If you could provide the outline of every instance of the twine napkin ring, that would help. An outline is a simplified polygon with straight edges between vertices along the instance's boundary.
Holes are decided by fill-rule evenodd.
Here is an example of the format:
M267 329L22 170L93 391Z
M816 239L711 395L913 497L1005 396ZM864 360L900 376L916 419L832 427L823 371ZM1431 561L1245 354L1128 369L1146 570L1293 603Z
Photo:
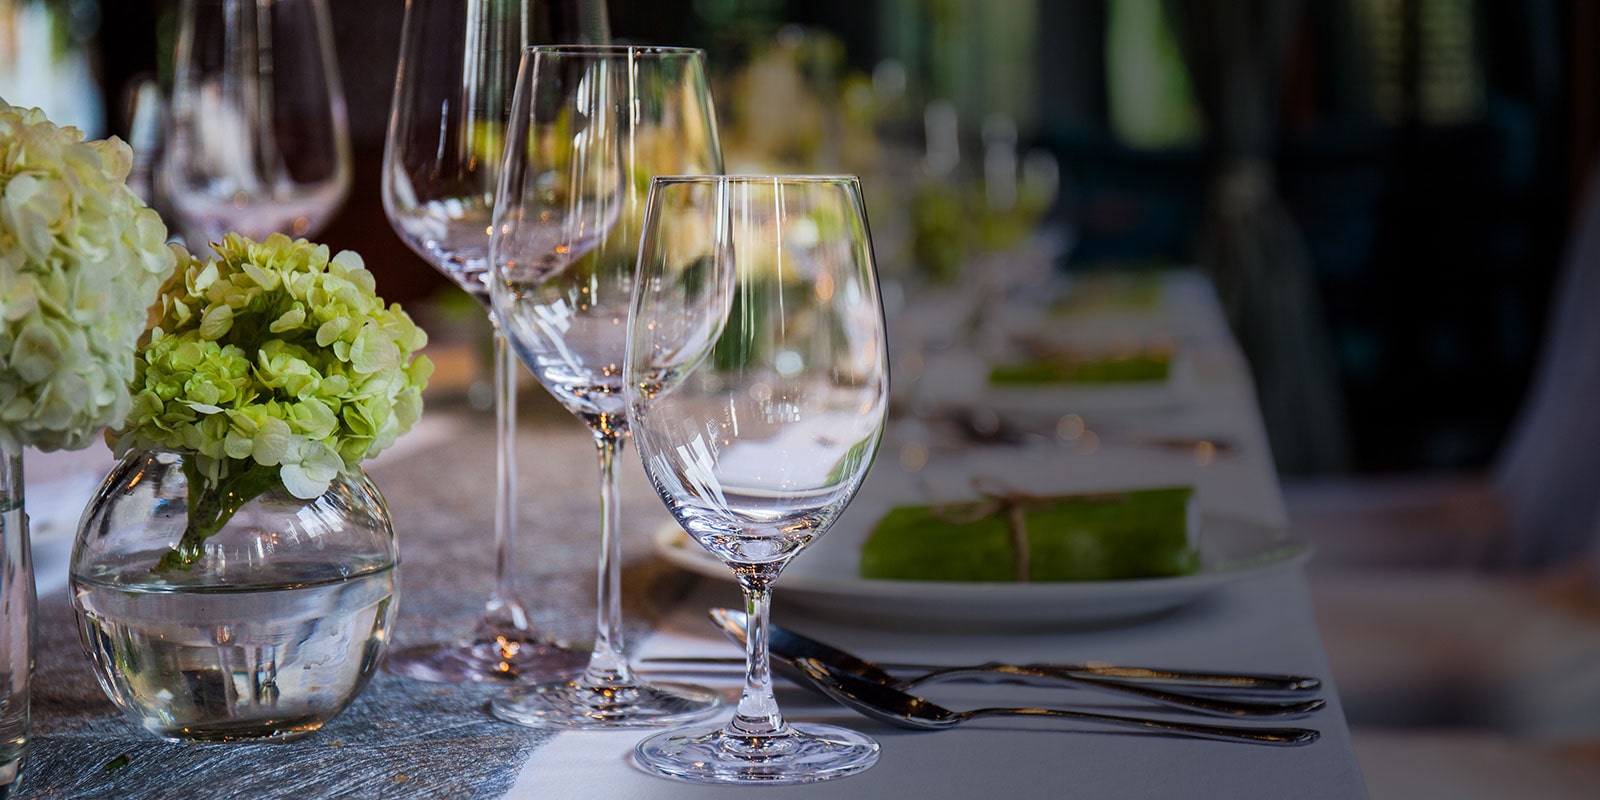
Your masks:
M937 506L930 509L930 515L937 519L954 524L967 524L1000 515L1005 519L1012 551L1015 580L1020 583L1029 582L1030 569L1029 540L1025 514L1031 510L1052 508L1060 502L1059 498L1027 493L1005 485L996 479L979 475L970 480L972 487L983 499L977 502Z

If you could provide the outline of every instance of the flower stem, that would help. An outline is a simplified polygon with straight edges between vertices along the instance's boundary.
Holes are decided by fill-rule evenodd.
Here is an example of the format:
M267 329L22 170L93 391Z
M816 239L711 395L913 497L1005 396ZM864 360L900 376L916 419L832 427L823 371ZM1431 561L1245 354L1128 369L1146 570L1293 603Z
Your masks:
M189 571L203 554L205 540L221 531L244 505L280 483L278 467L270 467L251 462L241 470L236 471L239 462L226 463L219 478L214 482L202 473L196 458L184 460L184 471L188 488L188 506L186 526L179 543L164 554L152 571L158 573L176 570Z

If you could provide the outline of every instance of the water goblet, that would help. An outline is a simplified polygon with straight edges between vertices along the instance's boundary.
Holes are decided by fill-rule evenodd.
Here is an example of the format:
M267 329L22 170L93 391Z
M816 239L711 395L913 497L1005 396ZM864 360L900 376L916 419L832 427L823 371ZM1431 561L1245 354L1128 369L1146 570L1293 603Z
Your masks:
M627 660L621 624L618 495L615 461L629 434L621 391L626 319L633 296L639 231L650 177L658 173L720 173L721 155L701 51L682 47L531 47L524 55L515 95L490 246L492 301L511 345L547 391L591 429L600 460L600 546L596 639L587 669L572 681L547 683L491 702L493 714L530 727L593 728L666 725L708 715L721 704L711 691L679 684L648 684L638 679Z
M729 724L654 735L637 745L635 759L656 772L696 783L777 784L820 781L860 772L877 761L878 745L868 737L836 726L787 722L773 698L767 646L772 585L792 559L830 528L859 489L880 443L888 411L888 369L883 311L858 180L843 176L660 176L653 182L640 251L635 306L629 322L625 389L631 429L646 473L664 504L691 536L732 570L746 597L747 678L737 711Z
M485 306L494 325L494 368L497 468L494 513L496 559L493 588L474 632L461 641L429 643L391 653L387 666L391 672L419 679L452 682L538 683L574 674L585 665L588 656L546 636L535 626L518 590L514 566L517 542L515 437L517 357L507 346L489 300L488 270L489 228L516 74L524 47L541 42L601 43L610 38L605 8L601 0L516 0L481 4L462 0L410 0L406 3L401 53L385 151L382 182L384 209L395 231L410 248Z

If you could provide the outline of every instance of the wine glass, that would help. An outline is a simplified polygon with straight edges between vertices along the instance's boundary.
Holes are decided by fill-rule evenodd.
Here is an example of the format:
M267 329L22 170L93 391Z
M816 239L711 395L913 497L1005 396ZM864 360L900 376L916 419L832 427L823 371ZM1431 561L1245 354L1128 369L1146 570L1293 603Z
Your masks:
M488 268L489 228L513 87L523 48L538 41L604 42L609 36L605 7L600 0L514 0L486 3L463 0L410 0L406 3L401 52L384 157L382 191L385 211L394 229L410 248L486 306L492 323L496 321L489 301ZM495 322L494 342L497 479L494 504L496 562L494 583L483 614L472 635L460 641L429 643L389 654L389 671L414 678L452 682L542 682L573 674L584 666L588 657L544 636L534 625L518 591L514 567L517 540L515 434L517 360Z
M680 526L731 569L744 592L748 624L746 685L736 713L728 725L659 734L639 743L634 754L644 767L697 783L805 783L849 775L872 766L879 748L869 737L830 725L786 723L773 698L767 646L771 586L794 556L828 530L856 493L878 449L888 412L888 371L884 318L859 182L848 176L691 176L654 179L640 251L637 295L628 326L625 394L631 427L647 476Z
M621 629L618 488L613 466L629 434L621 391L626 319L632 299L639 232L650 176L663 173L720 173L721 156L702 52L683 47L530 47L524 55L516 89L490 245L492 300L510 343L545 388L590 428L598 449L600 465L600 547L596 639L587 670L573 681L545 683L528 692L495 700L490 707L500 718L526 725L581 728L664 725L708 715L721 703L715 694L696 686L641 683L627 662Z
M343 202L350 188L351 168L345 105L332 43L331 26L324 0L183 0L174 63L170 137L157 172L157 192L191 248L200 248L232 231L259 240L274 232L300 237L316 234Z

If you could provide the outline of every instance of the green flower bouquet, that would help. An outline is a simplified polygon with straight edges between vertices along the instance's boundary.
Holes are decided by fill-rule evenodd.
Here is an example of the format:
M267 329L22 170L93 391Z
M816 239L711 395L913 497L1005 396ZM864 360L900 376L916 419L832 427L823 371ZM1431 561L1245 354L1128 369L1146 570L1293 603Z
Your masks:
M422 391L433 367L421 350L427 336L397 304L386 306L375 290L375 280L358 255L346 250L330 258L328 247L275 234L259 243L231 233L212 246L216 257L207 262L183 252L177 269L161 288L135 362L131 409L124 424L108 436L118 457L134 450L169 449L196 453L186 464L189 495L187 526L178 545L161 559L156 571L190 568L202 555L205 539L221 530L244 504L279 484L296 498L312 500L325 492L336 475L388 447L422 415Z
M121 140L85 141L81 130L53 125L39 109L18 109L0 99L0 451L19 457L25 445L47 450L83 448L103 427L120 422L130 407L128 384L134 373L134 346L145 326L146 311L162 279L174 270L176 255L165 243L167 232L160 218L125 185L133 153Z

